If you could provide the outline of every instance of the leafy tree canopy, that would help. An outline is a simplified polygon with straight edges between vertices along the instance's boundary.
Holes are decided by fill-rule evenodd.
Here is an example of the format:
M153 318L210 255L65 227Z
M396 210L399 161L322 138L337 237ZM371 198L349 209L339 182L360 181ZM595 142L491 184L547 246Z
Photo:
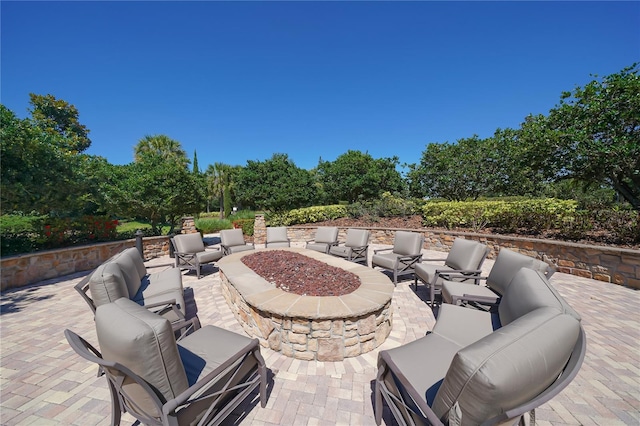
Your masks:
M30 98L31 107L30 112L34 124L48 134L61 136L55 139L61 148L74 153L79 153L84 151L91 145L91 141L88 137L90 130L79 122L79 113L76 107L61 99L57 99L52 95L39 95L31 93Z
M54 211L59 213L68 212L77 206L78 199L81 195L81 181L77 174L80 164L80 156L60 147L67 145L66 140L59 134L46 131L29 119L20 119L4 105L0 105L0 154L2 159L0 196L3 213L15 211L32 212L47 214Z
M130 217L142 218L150 222L154 231L159 234L161 225L167 223L171 225L170 233L182 216L199 212L204 200L204 191L197 178L185 166L173 161L166 161L161 158L153 156L143 156L142 160L123 166L114 166L104 169L104 179L101 185L101 194L109 208L110 212Z
M528 147L524 154L525 161L540 169L549 180L573 179L587 186L602 185L611 186L629 202L636 210L640 210L640 79L637 63L619 72L602 78L597 78L582 87L576 87L574 91L563 93L559 104L551 109L548 116L539 115L527 117L521 128L522 145Z
M248 161L246 166L241 169L237 177L236 194L240 202L247 206L276 212L298 208L312 205L316 198L316 190L311 172L297 167L291 159L285 154L274 154L271 159L264 161Z
M317 174L326 198L326 202L333 203L341 201L347 201L351 202L369 200L376 198L383 192L397 192L403 190L403 180L396 167L399 162L398 157L374 159L370 154L354 150L350 150L330 162L320 160L317 169Z
M165 135L145 135L134 148L134 158L136 162L142 162L145 158L156 157L164 161L173 161L184 167L188 166L190 162L180 142L172 139Z

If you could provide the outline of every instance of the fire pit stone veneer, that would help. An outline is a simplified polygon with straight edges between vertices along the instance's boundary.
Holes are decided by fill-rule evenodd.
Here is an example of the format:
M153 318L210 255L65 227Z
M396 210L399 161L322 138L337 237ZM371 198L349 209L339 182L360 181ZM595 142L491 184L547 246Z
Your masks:
M290 250L356 274L361 280L361 286L351 293L340 296L302 296L280 290L254 272L241 261L242 256L250 255L252 251L237 253L222 258L218 263L224 297L245 331L260 340L261 345L288 356L304 360L339 361L371 351L385 341L391 331L392 317L391 299L395 287L386 275L368 267L318 252L297 248L266 249L267 250Z

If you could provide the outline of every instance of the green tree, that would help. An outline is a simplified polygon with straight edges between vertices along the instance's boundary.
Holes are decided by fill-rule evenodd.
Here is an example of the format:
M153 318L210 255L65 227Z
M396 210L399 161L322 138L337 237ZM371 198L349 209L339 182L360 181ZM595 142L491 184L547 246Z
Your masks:
M323 191L326 197L326 202L333 203L340 201L346 201L351 202L369 200L379 197L383 192L397 192L403 189L402 175L395 169L399 162L398 157L374 159L370 154L354 150L350 150L338 157L332 162L320 160L316 170L317 176L321 183Z
M103 198L107 204L110 212L130 217L142 218L149 221L155 233L159 234L162 224L170 224L170 234L180 218L185 215L197 213L204 200L204 193L195 176L183 165L176 161L166 160L156 156L143 156L141 160L127 165L113 167L105 170L104 180L101 184L101 190Z
M231 179L232 173L232 166L219 162L217 162L212 165L209 165L205 173L206 177L207 196L209 200L216 198L219 200L219 218L222 219L230 215L229 207L225 209L225 193L227 196L227 204L231 205L230 194Z
M562 92L560 103L550 110L548 115L527 116L521 127L522 144L528 148L523 155L532 166L540 169L549 180L572 179L583 183L586 187L605 185L612 187L637 210L640 210L640 79L637 63L619 72L602 78L596 78L583 87L576 87L573 92Z
M200 173L197 156L197 152L198 151L194 150L193 163L193 167L192 172L197 175L201 174Z
M61 148L76 153L84 152L90 145L91 141L88 137L89 132L88 128L79 122L79 113L76 107L63 100L57 99L52 95L40 95L29 93L31 107L30 111L32 120L34 124L48 134L59 136L56 140Z
M134 148L134 158L136 162L140 162L146 157L157 157L164 160L176 162L185 167L190 163L184 150L179 142L170 138L165 135L145 135Z
M459 200L476 199L487 192L494 163L486 161L486 151L487 141L475 136L458 140L457 143L432 143L427 146L418 165L410 165L408 175L412 194L419 197L442 198L455 201Z
M248 161L246 166L241 169L238 174L235 189L237 199L247 206L277 212L312 205L316 199L316 190L311 173L304 169L298 168L292 160L285 154L274 154L271 159L264 161Z
M3 213L18 211L46 214L53 212L60 214L69 214L79 207L82 195L82 179L77 172L80 166L81 157L73 152L63 148L71 144L60 134L45 131L30 119L20 119L11 111L0 104L0 155L2 159L0 190L1 209Z

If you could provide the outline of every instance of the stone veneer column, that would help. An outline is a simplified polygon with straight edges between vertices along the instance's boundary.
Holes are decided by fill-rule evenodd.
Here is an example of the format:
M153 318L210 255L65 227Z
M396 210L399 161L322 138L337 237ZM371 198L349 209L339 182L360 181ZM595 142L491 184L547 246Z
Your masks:
M266 225L265 220L263 214L256 214L254 222L254 243L259 244L266 244Z
M184 234L194 233L198 232L195 225L195 221L194 217L182 217L181 233Z

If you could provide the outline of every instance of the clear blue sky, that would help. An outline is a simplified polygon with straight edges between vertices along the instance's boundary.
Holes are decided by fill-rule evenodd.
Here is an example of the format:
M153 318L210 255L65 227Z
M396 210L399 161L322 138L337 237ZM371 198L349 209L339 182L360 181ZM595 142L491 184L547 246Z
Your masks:
M331 161L350 149L368 151L374 158L398 156L402 163L418 163L427 143L451 141L475 135L490 137L497 128L517 128L527 114L547 113L559 101L561 92L589 82L592 74L608 75L640 60L640 2L118 2L1 2L1 102L20 117L26 117L30 92L53 95L76 106L93 142L87 153L105 157L114 165L132 162L134 145L145 135L164 134L180 142L190 158L196 149L201 170L215 162L245 165L247 160L266 160L274 153L286 153L301 168L312 169L320 158Z

